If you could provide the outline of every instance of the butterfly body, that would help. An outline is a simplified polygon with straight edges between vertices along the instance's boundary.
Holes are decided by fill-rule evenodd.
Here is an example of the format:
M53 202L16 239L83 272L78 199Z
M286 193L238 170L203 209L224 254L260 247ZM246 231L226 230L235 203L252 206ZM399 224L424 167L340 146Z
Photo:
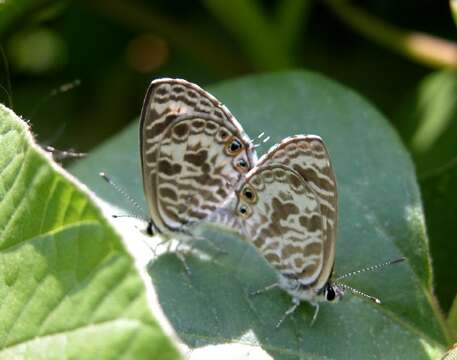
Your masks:
M386 266L404 261L403 257L348 273L333 279L332 274L335 261L335 249L338 208L336 180L328 152L321 138L314 135L295 135L287 138L270 149L240 183L236 191L235 199L231 201L221 219L229 218L227 214L232 214L231 224L236 226L240 234L244 236L277 272L277 282L252 293L257 294L278 286L292 297L292 305L278 322L277 327L297 308L302 301L307 301L316 307L312 322L316 319L320 301L335 302L341 299L347 289L380 305L380 300L340 282L343 279L366 271L379 270Z
M333 266L336 231L336 185L328 156L320 160L316 151L326 151L320 138L316 136L295 136L286 139L267 153L247 176L237 193L236 213L240 219L244 233L274 268L290 282L318 290L328 283ZM296 288L291 285L287 288ZM281 283L288 282L284 279Z
M315 289L306 285L301 285L298 281L279 274L278 277L278 287L285 291L297 302L306 301L310 303L311 305L316 306L321 302L334 302L340 300L344 294L344 288L330 282L330 280L320 289Z
M151 221L147 231L173 237L177 235L182 239L192 238L192 228L208 218L213 212L224 204L239 181L253 167L256 160L256 155L251 142L237 121L224 105L208 93L196 85L180 79L157 79L150 84L143 105L140 127L140 147L144 189L150 212Z
M295 135L287 138L269 150L239 184L235 198L229 206L236 220L231 222L236 224L240 233L247 239L276 271L278 280L273 287L279 287L291 295L294 310L302 300L316 305L321 301L337 301L344 293L343 288L330 281L334 264L337 218L337 193L335 177L328 152L321 138L313 135Z

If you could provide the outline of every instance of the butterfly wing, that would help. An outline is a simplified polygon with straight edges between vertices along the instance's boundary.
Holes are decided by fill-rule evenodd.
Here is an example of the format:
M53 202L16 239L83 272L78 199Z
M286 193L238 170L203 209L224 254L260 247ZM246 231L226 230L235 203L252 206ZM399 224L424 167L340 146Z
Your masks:
M297 278L301 283L319 289L323 287L330 277L334 262L337 219L337 193L335 176L330 161L329 155L321 138L314 136L299 135L288 138L272 148L268 153L261 158L256 166L248 175L244 184L238 193L239 201L237 206L238 218L242 217L239 211L242 204L252 207L252 214L242 222L243 231L271 264L283 274ZM258 201L250 205L245 196L246 186L254 191Z
M276 164L256 167L240 190L239 200L237 210L240 217L245 219L242 223L243 231L269 263L279 271L284 276L298 279L302 284L312 284L318 279L323 267L323 220L320 213L320 204L317 196L298 173L283 165Z
M221 206L243 174L253 167L256 157L251 142L237 121L219 101L197 86L184 80L172 79L159 79L151 83L145 98L141 115L140 134L141 159L144 189L154 226L161 232L177 231L184 225L205 219L214 209Z

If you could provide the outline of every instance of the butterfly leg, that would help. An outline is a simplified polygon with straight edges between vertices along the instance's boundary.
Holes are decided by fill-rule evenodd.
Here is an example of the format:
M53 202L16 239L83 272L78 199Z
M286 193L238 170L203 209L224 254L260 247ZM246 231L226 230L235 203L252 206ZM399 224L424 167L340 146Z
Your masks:
M176 248L175 253L176 255L183 265L186 272L188 276L191 276L191 271L189 266L186 260L186 255L184 251L179 249L179 246L182 244L180 243L179 243Z
M59 161L69 159L84 158L87 154L83 153L76 152L70 149L68 150L59 150L51 146L44 146L44 150L45 150L50 153L55 161Z
M313 326L313 323L314 325L316 318L317 320L317 316L319 311L319 303L317 303L314 305L315 309L312 320L310 325Z
M273 283L263 288L250 292L249 295L252 296L258 295L262 293L270 290L279 286L279 284L277 283Z
M280 326L286 318L294 312L300 304L300 300L297 298L292 298L292 301L293 305L285 312L283 316L278 322L275 327L277 328L281 327Z
M161 241L158 243L153 247L149 244L147 244L151 250L155 258L158 254L157 249L164 244L168 243L168 247L166 251L169 251L169 249L171 242L169 239L164 239L166 240Z

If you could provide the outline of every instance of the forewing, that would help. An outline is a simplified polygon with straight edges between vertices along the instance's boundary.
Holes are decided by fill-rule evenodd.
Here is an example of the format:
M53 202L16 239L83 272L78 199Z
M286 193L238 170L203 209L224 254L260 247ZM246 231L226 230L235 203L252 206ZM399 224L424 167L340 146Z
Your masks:
M275 164L281 164L291 168L301 175L305 180L309 187L318 198L320 206L320 213L323 218L322 240L324 245L323 249L325 262L318 280L316 284L317 289L325 285L331 275L335 259L335 248L338 208L337 189L335 175L330 160L329 154L323 141L319 136L311 135L296 135L285 139L280 143L276 145L265 155L259 160L258 165L266 164L270 165Z
M218 100L196 85L180 79L160 79L152 82L149 87L143 105L140 128L140 147L144 188L152 220L156 228L162 231L174 230L185 224L202 218L228 193L227 184L233 187L232 179L239 179L240 175L253 167L256 157L251 142L237 121ZM225 156L223 145L230 141L230 136L238 139L242 145L242 151L236 158L243 157L248 164L242 170L229 163L235 156ZM213 140L216 135L220 136L220 141ZM225 181L221 180L220 176L226 176ZM202 161L205 153L207 157ZM199 187L200 193L195 191ZM213 191L212 195L207 191Z
M263 255L270 264L286 277L296 278L301 284L308 285L313 284L320 276L324 263L323 238L323 219L320 212L319 198L299 173L288 167L280 164L268 165L264 164L253 169L249 174L238 195L239 199L236 211L241 222L242 230L248 239Z

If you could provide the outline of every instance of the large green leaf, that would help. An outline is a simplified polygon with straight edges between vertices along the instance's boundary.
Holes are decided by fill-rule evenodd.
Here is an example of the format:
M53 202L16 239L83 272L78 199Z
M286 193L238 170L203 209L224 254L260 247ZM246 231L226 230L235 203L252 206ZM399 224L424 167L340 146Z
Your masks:
M430 246L433 260L435 274L436 292L441 304L446 311L450 308L454 297L457 293L457 267L455 267L457 250L457 243L454 238L457 231L456 215L457 213L457 158L455 160L440 168L433 171L422 177L420 182L424 200L427 223L427 227L430 235L431 242Z
M153 317L147 301L145 287L132 258L126 251L119 238L86 191L57 166L33 141L25 123L9 110L0 104L0 359L58 359L67 358L90 359L146 358L175 359L180 358L174 346L164 334Z
M352 285L382 299L384 304L379 306L358 297L349 295L338 305L322 304L317 322L311 327L312 306L305 304L277 330L274 325L290 305L290 297L278 289L255 297L248 296L250 290L263 287L274 281L274 273L249 245L230 234L209 227L205 233L228 251L227 255L207 258L196 255L187 258L192 274L188 277L176 256L170 252L150 261L148 270L166 314L185 343L192 348L224 343L249 344L262 349L277 359L305 359L428 359L443 351L450 338L432 294L432 275L422 208L413 165L398 137L384 118L365 101L349 90L315 74L300 72L291 72L251 77L214 86L211 91L231 109L251 136L264 131L272 137L270 145L287 136L300 133L320 134L328 145L336 171L340 197L340 217L335 271L341 273L403 255L409 258L407 262L387 269L383 272L360 275L350 281ZM99 171L106 171L144 206L139 166L137 123L93 152L74 168L74 173L105 199L122 208L126 207L122 197L96 177ZM130 242L140 241L139 231L132 227L130 231Z

